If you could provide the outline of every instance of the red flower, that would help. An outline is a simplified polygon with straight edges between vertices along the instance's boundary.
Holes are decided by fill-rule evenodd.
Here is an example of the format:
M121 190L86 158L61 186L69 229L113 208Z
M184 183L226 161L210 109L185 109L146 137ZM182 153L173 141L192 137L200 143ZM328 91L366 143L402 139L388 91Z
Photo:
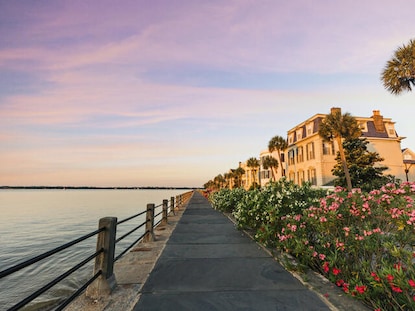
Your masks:
M329 262L325 261L327 262L324 262L323 267L324 272L327 273L328 273L330 269L329 266Z
M388 282L391 283L393 281L394 277L390 274L388 274L386 278L387 278Z
M402 289L393 285L391 285L391 287L394 292L401 293L402 291Z
M334 268L332 269L333 275L337 276L341 271L340 269Z
M379 282L380 280L379 276L375 273L373 272L372 271L371 275L374 279L375 281Z
M409 280L408 281L408 282L411 287L415 287L415 281L411 279Z
M363 294L366 290L368 288L364 285L361 285L361 286L356 285L355 290L356 288L356 290L359 294Z
M343 286L343 290L345 293L349 293L349 284L348 283L344 283Z
M339 287L343 286L345 283L343 279L338 280L336 281L336 285Z

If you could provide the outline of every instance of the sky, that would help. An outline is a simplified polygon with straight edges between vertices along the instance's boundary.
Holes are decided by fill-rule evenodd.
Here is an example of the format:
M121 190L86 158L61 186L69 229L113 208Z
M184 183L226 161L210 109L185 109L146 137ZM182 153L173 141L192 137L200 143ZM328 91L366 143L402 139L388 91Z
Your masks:
M414 24L415 8L412 0L292 0L53 0L19 1L0 0L0 185L27 186L31 185L112 186L179 186L199 187L217 175L225 172L251 157L257 157L274 135L286 136L288 130L317 113L329 113L331 107L339 107L355 116L370 117L374 109L396 122L395 127L399 135L405 137L401 147L415 150L415 91L396 96L386 92L380 79L382 70L397 48L415 38Z

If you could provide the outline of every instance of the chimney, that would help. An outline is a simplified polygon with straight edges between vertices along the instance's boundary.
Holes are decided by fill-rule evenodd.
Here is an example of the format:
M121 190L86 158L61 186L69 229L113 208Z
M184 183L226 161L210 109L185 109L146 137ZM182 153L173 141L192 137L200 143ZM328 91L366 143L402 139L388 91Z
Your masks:
M341 114L341 108L336 107L332 107L331 110L331 114L336 114L337 113Z
M385 126L383 120L383 116L381 115L379 110L373 110L373 116L372 116L376 131L379 132L386 132Z

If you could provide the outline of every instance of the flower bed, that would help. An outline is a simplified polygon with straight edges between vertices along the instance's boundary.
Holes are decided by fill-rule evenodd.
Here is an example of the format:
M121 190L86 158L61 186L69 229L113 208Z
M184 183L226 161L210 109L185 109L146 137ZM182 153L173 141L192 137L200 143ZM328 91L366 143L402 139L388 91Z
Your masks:
M358 299L375 310L415 310L415 277L414 258L415 232L414 183L403 183L399 186L390 184L369 193L363 193L358 189L349 192L339 187L329 194L322 190L312 189L309 185L299 186L285 180L269 185L261 190L245 191L240 189L219 191L210 197L214 208L232 212L240 228L250 228L254 230L256 239L267 246L277 248L294 256L302 267L310 267L324 275L346 293Z

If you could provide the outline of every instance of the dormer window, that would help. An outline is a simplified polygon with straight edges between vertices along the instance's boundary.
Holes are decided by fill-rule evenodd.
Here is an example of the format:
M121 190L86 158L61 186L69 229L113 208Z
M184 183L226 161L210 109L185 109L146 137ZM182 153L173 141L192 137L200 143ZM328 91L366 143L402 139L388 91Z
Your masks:
M296 134L297 134L297 141L302 139L302 130L298 130Z
M368 130L367 131L367 126L366 122L361 122L359 123L359 127L363 132L367 132Z

